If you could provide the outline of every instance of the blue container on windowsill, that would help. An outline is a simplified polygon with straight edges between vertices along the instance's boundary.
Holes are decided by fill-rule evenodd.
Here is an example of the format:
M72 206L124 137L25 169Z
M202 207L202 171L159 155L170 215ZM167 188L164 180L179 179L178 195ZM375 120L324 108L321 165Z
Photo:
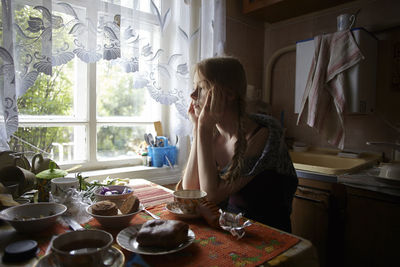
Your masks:
M152 161L152 166L157 167L162 167L163 165L170 166L169 161L173 167L174 164L175 166L176 160L177 150L176 146L170 146L168 145L168 141L166 137L158 136L156 138L156 144L161 145L161 142L163 146L148 146L148 154Z

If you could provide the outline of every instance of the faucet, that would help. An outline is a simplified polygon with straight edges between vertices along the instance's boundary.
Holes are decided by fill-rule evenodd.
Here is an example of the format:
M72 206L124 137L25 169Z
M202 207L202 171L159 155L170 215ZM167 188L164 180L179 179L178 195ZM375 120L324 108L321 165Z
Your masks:
M400 153L397 152L400 152L400 143L396 142L397 143L386 142L368 141L367 140L366 145L374 145L388 148L392 148L392 161L397 160L399 157L400 159Z

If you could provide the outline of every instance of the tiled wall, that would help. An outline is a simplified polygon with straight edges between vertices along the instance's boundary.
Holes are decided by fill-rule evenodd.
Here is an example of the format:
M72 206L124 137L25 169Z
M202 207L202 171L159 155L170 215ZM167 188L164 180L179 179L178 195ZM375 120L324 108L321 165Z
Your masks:
M248 72L249 82L253 84L263 93L264 68L272 54L277 50L283 47L294 44L299 40L307 39L323 33L330 33L336 31L336 17L343 13L354 13L359 10L355 27L363 27L375 34L379 38L376 108L376 113L369 115L345 115L345 121L346 133L345 150L384 152L389 157L392 150L379 147L367 146L365 141L385 141L394 142L400 139L400 133L391 128L385 121L387 121L400 127L400 90L392 89L393 73L396 66L400 73L400 63L393 58L395 45L400 43L400 0L366 0L351 2L351 3L277 23L264 25L264 41L260 41L260 24L242 15L240 1L227 1L227 52L235 55L242 59ZM278 118L283 110L285 115L284 122L288 136L315 146L331 147L315 130L305 125L296 126L297 115L294 110L295 66L296 60L294 51L280 57L273 68L272 79L271 114ZM261 44L265 47L263 52L258 49ZM263 62L259 62L260 55L264 55Z

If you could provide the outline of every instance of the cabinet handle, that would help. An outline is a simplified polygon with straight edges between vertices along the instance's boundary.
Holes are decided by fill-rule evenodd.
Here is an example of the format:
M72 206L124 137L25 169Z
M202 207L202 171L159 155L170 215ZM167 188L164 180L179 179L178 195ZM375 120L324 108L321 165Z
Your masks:
M323 203L323 202L322 200L314 199L302 196L296 194L293 196L299 199L310 201L316 203Z

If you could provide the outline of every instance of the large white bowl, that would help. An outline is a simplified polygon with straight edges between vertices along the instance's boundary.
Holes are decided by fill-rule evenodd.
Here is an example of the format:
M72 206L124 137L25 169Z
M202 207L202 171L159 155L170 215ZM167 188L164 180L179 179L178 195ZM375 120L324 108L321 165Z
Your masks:
M26 233L30 233L39 232L44 230L48 228L54 224L59 216L66 212L67 208L65 205L57 203L50 203L45 202L41 203L30 203L22 205L11 207L4 210L0 212L0 218L7 222L15 228L17 232Z
M92 213L92 208L93 204L86 208L86 212L97 220L103 227L110 228L124 228L128 226L129 226L130 222L135 215L141 212L144 208L145 207L141 204L140 203L138 210L135 212L127 214L120 214L112 216L107 216L97 215Z

